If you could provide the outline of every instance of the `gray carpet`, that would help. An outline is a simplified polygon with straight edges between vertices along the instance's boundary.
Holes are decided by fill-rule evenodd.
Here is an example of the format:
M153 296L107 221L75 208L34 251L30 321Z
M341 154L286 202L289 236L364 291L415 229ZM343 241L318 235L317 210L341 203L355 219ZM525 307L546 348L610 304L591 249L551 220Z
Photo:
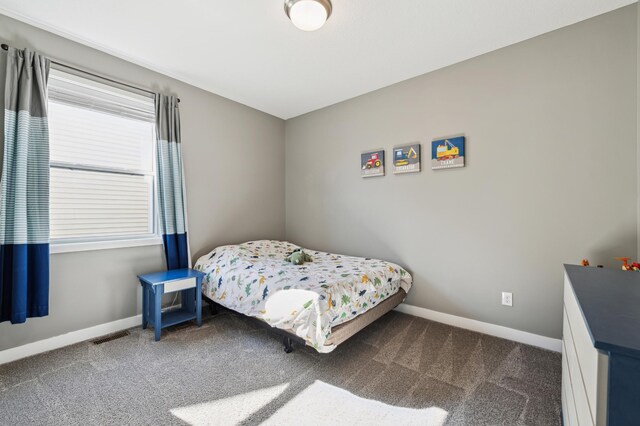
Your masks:
M261 423L317 380L339 387L359 396L397 406L416 408L438 407L448 412L447 425L559 425L560 421L561 358L559 354L409 316L394 311L386 315L329 354L321 355L308 348L297 347L294 353L286 355L279 340L247 319L231 313L205 317L201 329L191 325L164 331L161 342L153 342L153 330L132 329L129 336L99 345L86 342L0 366L0 425L129 425L188 424L170 411L176 409L243 395L288 383L288 387L274 399L258 405L240 423L248 425ZM209 420L211 424L225 423L225 413L221 410ZM344 419L353 425L354 419Z

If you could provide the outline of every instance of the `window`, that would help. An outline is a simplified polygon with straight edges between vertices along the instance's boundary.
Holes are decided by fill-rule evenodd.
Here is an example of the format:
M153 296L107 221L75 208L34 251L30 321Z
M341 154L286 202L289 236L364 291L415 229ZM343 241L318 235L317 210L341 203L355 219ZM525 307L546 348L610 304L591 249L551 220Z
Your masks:
M51 169L50 210L51 239L54 246L77 245L77 249L106 248L118 246L112 242L127 240L130 246L134 240L160 241L156 234L154 201L155 183L154 151L155 129L155 107L153 98L60 69L51 69L48 86L49 94L50 165ZM86 243L105 242L101 247Z

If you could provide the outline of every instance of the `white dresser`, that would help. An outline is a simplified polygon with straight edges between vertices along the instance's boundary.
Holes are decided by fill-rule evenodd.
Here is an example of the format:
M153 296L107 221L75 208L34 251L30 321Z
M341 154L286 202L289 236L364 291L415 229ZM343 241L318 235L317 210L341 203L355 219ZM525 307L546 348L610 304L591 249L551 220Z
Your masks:
M640 425L640 272L634 272L569 265L565 265L563 324L562 389L562 412L564 424L570 426L613 426Z
M563 329L562 400L564 424L568 426L581 426L606 425L608 360L608 355L594 348L589 332L568 276L565 273L564 294Z

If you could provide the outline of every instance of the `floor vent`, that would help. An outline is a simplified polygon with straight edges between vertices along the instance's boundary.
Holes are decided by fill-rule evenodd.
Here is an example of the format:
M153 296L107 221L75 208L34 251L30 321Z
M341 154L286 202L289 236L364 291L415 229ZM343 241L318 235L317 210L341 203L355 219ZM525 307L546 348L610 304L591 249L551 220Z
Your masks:
M126 330L104 336L94 340L91 342L96 345L115 340L130 335L130 332Z

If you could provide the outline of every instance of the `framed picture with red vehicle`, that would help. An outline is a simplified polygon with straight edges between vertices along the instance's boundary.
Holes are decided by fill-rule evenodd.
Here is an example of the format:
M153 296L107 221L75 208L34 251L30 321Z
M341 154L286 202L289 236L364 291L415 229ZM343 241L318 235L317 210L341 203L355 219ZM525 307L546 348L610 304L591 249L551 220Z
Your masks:
M366 151L361 154L361 176L365 177L384 176L385 172L385 166L384 159L385 155L384 149L377 149L379 150Z

